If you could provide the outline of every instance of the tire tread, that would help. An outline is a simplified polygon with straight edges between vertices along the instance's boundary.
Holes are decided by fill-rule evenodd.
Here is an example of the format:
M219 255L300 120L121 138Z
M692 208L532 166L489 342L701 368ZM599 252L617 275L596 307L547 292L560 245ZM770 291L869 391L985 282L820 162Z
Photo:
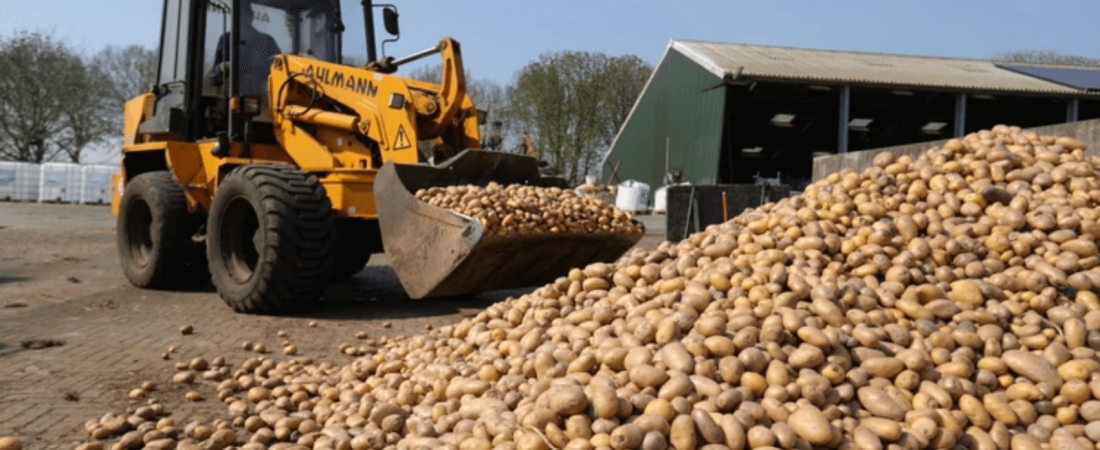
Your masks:
M273 165L251 165L238 168L225 177L240 177L261 195L260 207L264 215L259 221L265 235L265 248L256 250L263 253L253 275L262 277L248 294L240 298L229 295L219 286L219 292L226 303L239 313L287 313L322 297L333 269L336 246L334 216L331 205L324 188L314 175L289 166ZM213 264L214 250L210 249L211 271L220 270Z

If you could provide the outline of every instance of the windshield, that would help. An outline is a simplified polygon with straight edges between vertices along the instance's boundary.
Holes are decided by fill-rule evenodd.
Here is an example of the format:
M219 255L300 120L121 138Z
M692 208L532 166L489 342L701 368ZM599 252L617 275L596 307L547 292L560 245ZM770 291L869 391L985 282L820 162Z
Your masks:
M333 62L339 62L339 14L330 1L272 0L252 0L252 19L249 25L247 18L242 18L243 29L248 29L250 25L254 30L270 36L282 53L310 56L317 59ZM243 3L251 0L242 0Z
M256 119L265 122L270 120L266 102L267 79L274 56L281 54L294 54L331 62L340 62L340 32L342 28L338 11L330 0L240 0L241 12L240 40L237 47L240 66L236 72L240 85L240 95L261 98L261 116ZM212 36L225 28L218 17L224 17L229 8L212 8L209 15L207 44L208 72L206 92L217 94L225 82L225 69L222 65L231 59L224 50L230 36L223 31L216 37Z

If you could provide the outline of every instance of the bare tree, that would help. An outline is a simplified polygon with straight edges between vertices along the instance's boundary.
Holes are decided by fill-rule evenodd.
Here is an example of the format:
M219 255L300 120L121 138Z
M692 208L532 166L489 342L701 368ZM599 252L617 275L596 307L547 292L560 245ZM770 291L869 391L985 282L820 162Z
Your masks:
M52 159L63 151L63 134L67 127L66 110L75 99L86 94L81 90L82 82L83 63L78 55L61 42L41 33L20 32L13 37L0 43L0 69L0 159L40 163Z
M469 69L465 69L466 93L474 104L476 108L487 113L485 123L482 123L482 131L483 145L487 145L485 139L489 134L498 135L504 142L517 141L521 138L509 125L507 118L508 101L506 88L493 80L477 78L472 75ZM442 64L419 66L402 75L410 78L433 83L440 83L442 76ZM504 144L499 149L508 149L508 145Z
M126 100L150 89L155 71L155 53L136 46L120 49L109 47L86 61L72 48L44 33L23 31L0 41L0 66L12 69L0 71L0 159L40 163L61 158L80 163L82 152L90 145L121 133L123 104Z
M418 80L437 84L441 82L442 76L442 64L435 64L433 65L425 65L415 66L404 73L399 72L398 75Z
M1079 55L1067 54L1051 49L1018 49L996 53L991 60L1001 62L1012 62L1036 64L1049 64L1083 66L1100 66L1100 58L1095 58Z
M81 152L88 145L105 141L112 137L121 136L125 102L142 94L150 92L156 80L157 52L137 45L124 47L108 46L89 59L83 79L84 89L89 95L71 103L67 117L69 126L65 151L74 162L79 161ZM117 153L117 146L112 153Z
M368 62L366 57L362 55L342 55L342 64L345 65L355 67L360 67L365 66Z
M124 102L143 93L149 92L155 81L157 65L157 56L156 52L138 45L133 45L125 47L108 46L95 55L88 64L112 82L111 87L105 94L110 95L119 107L119 114L121 117L121 107Z
M472 75L469 69L465 69L465 73L467 94L479 109L490 111L494 107L502 109L507 99L505 88L498 83L492 80L477 78ZM442 64L418 66L401 76L432 83L441 83L442 75Z
M73 163L80 163L83 149L112 135L121 135L122 113L122 105L117 102L118 83L96 67L90 65L72 69L73 88L80 93L72 97L62 104L64 130L57 134L54 139L60 150L66 154Z

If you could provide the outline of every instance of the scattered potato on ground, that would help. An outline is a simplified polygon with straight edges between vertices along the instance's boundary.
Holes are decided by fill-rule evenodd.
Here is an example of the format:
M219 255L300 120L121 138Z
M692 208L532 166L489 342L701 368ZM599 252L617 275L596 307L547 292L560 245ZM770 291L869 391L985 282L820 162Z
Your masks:
M22 450L22 443L20 439L13 437L0 437L0 450Z

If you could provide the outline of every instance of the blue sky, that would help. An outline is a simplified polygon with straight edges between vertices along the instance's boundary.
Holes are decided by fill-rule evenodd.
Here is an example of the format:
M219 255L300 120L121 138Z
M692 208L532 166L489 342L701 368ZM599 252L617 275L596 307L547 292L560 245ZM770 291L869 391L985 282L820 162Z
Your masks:
M507 83L518 69L541 53L559 50L601 51L612 55L633 54L655 64L672 38L828 49L973 58L986 58L999 51L1022 48L1046 48L1100 58L1100 0L904 1L876 0L786 1L684 0L587 1L455 0L391 0L400 8L403 36L400 42L389 47L391 55L401 56L434 45L440 36L449 35L462 42L466 65L475 77ZM49 31L90 54L107 45L155 45L159 35L161 0L38 0L0 0L0 35L7 36L20 29ZM358 0L341 0L348 29L345 39L345 53L364 53L361 7Z

